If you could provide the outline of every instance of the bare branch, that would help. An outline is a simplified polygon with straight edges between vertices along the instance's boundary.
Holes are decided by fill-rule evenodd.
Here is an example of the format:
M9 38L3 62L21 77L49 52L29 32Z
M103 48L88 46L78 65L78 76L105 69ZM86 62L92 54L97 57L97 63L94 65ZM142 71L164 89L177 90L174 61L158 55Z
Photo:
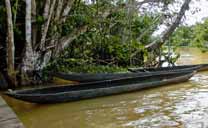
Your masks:
M63 7L63 0L59 0L58 3L57 9L56 10L55 21L59 20L61 13L61 11Z
M50 0L46 0L44 10L43 16L45 20L47 19L49 14L50 4L51 1Z
M66 19L66 17L69 13L71 9L74 2L74 0L67 0L67 4L65 9L64 9L62 14L63 20L64 22Z
M140 2L137 2L137 6L140 6L147 3L159 3L165 1L163 0L144 0Z
M56 0L54 0L51 6L49 14L47 21L44 26L44 30L43 28L44 31L43 31L41 40L40 45L40 49L43 50L44 50L45 44L45 42L47 34L51 19L52 15L54 11Z

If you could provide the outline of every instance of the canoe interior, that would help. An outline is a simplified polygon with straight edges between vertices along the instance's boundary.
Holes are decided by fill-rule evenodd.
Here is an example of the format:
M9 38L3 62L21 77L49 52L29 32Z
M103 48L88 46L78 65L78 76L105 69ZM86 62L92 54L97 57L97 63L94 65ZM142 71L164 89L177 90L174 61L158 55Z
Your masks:
M198 64L196 65L183 65L179 66L167 67L162 67L154 68L156 67L144 68L129 68L128 70L132 72L147 72L162 71L168 71L180 69L185 69L198 68L198 70L207 70L208 68L208 64Z
M197 65L193 66L194 65L190 65L186 66L177 66L173 67L157 68L138 69L128 69L132 72L122 73L100 73L96 74L84 73L64 73L60 72L56 73L51 73L52 76L67 80L78 81L82 83L87 82L99 81L115 79L123 78L128 77L133 77L142 76L142 75L146 77L146 76L151 75L160 74L166 74L169 72L179 72L190 71L197 70L202 66Z
M100 82L92 82L77 84L72 85L74 86L60 86L44 88L36 89L31 89L25 90L15 91L12 93L21 94L33 95L48 94L52 94L65 92L74 91L78 91L92 89L96 89L109 87L116 86L123 86L138 83L146 83L154 81L159 81L166 80L171 78L178 77L185 75L187 75L187 73L193 73L189 71L188 71L186 72L178 73L173 72L168 74L169 75L165 74L160 75L160 74L153 75L146 77L148 76L142 76L125 78L121 79L111 80L107 80Z
M50 74L54 77L53 78L55 77L67 80L69 80L83 82L101 81L103 80L116 79L120 77L132 77L138 75L135 73L130 73L132 72L124 73L99 73L95 74L87 73L71 73L55 72L57 73L52 73Z

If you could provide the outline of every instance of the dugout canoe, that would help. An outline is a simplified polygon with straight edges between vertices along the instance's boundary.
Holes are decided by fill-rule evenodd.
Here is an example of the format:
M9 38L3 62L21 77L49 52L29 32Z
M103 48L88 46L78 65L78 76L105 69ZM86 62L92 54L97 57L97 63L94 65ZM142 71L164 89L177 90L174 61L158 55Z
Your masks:
M92 98L111 95L136 91L143 89L148 88L156 87L164 85L178 83L187 81L188 79L194 75L195 71L188 71L184 72L172 72L167 75L168 74L158 74L147 76L141 76L125 78L113 80L107 80L99 82L93 82L77 84L73 86L60 86L43 88L26 90L12 91L11 90L5 93L7 95L14 98L25 101L35 103L45 104L58 103L65 102L74 101Z
M186 70L188 67L188 69L191 68L198 67L196 68L198 72L199 71L203 71L208 70L208 64L197 64L195 65L183 65L177 66L167 67L163 67L153 68L155 67L151 68L131 68L127 69L131 72L135 72L133 73L138 72L136 73L143 72L151 72L166 71L172 71L176 70L174 71L179 70L179 71L182 70Z
M148 76L154 75L161 74L169 74L169 72L182 72L187 71L200 70L198 69L202 67L197 65L195 66L183 66L177 67L179 66L172 68L159 68L158 70L154 70L154 72L152 68L150 73L150 71L145 71L147 72L141 71L143 70L136 72L138 71L123 73L98 73L94 74L88 73L71 73L55 72L51 72L50 74L53 78L57 78L66 80L75 81L82 83L88 82L99 81L109 80L116 79L124 78L129 77L145 76L150 75Z

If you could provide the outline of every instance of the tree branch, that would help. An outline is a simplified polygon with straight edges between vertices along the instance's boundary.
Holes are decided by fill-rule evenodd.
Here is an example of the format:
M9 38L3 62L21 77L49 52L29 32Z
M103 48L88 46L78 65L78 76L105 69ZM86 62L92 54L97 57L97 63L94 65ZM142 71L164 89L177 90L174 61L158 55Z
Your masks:
M47 21L44 26L44 30L42 34L42 36L40 44L40 49L43 50L44 50L45 46L45 42L47 34L51 19L52 15L54 11L56 0L53 0L53 2L50 9L49 15Z
M66 36L61 38L59 44L57 44L57 48L55 52L56 52L55 55L56 56L65 48L75 39L81 35L79 34L81 34L87 31L87 26L82 26L84 27L81 27L77 29L76 28L73 32Z
M56 9L55 21L59 20L63 6L63 0L59 0L58 3L58 5Z
M159 3L165 1L163 0L144 0L140 2L137 2L137 6L140 6L147 3Z
M48 19L49 11L50 7L50 3L51 1L50 0L46 0L44 9L44 13L43 14L44 20Z
M62 19L63 23L66 19L66 17L69 13L71 9L74 2L74 0L68 0L70 1L67 0L67 2L66 9L65 7L62 14L63 20Z

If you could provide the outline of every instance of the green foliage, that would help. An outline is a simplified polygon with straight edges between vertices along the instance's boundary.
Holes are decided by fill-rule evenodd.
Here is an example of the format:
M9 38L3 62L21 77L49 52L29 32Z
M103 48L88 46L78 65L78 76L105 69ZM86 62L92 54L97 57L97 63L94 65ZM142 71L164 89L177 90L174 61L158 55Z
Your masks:
M205 21L205 22L201 24L197 24L194 28L194 32L193 34L195 35L193 41L192 40L193 45L198 47L202 49L203 51L207 51L208 45L208 19L206 20Z
M73 68L70 69L70 72L80 72L95 73L107 73L122 72L126 72L128 71L127 68L120 67L116 66L111 66L95 65L87 65L83 66L84 65L80 66L77 66Z
M196 47L200 48L204 52L208 50L208 19L207 19L203 22L205 23L199 23L195 25L191 26L183 26L179 27L173 35L170 40L171 44L171 45L176 46L187 46Z
M40 25L44 23L44 17L39 15L37 16L36 17L36 22L39 26Z
M78 38L71 43L69 47L65 49L65 51L62 56L55 60L50 63L49 67L55 67L50 69L65 71L73 71L94 72L93 69L97 69L97 72L105 70L111 72L112 69L118 69L114 67L123 67L124 68L130 65L141 66L143 65L144 58L147 54L144 48L144 44L150 43L151 39L150 35L153 31L148 32L142 37L140 41L137 41L137 37L143 33L143 31L151 25L155 17L146 15L144 16L140 16L135 13L130 24L126 21L127 15L126 10L120 9L114 12L109 11L116 6L121 6L120 4L116 5L109 1L102 1L91 5L87 5L81 2L78 6L74 6L67 20L66 24L62 24L62 36L68 35L75 29L88 24L88 31L83 34ZM109 13L107 17L103 16ZM109 67L113 67L110 71ZM123 38L126 37L126 40Z
M91 62L88 62L91 60L77 59L74 58L66 59L59 58L57 62L57 60L52 63L45 68L44 71L53 71L70 72L83 72L94 73L98 73L105 72L103 73L115 72L123 72L127 71L127 68L123 68L118 66L109 65L105 66L101 65L96 65ZM91 63L90 65L88 64Z
M193 32L193 28L188 26L182 26L180 27L179 27L173 35L170 40L171 45L178 46L187 46L191 45L192 39L193 41L193 35L194 37Z
M68 48L66 48L61 57L57 58L49 64L50 69L61 71L65 71L90 72L95 72L94 70L98 70L96 72L113 72L114 68L117 72L117 66L119 70L131 66L143 66L144 59L147 55L147 51L144 50L144 45L151 42L151 35L154 31L154 29L149 31L143 35L139 41L136 39L148 28L152 25L156 16L149 15L145 15L141 16L135 13L132 14L131 22L127 22L128 15L127 10L123 9L118 9L117 11L111 12L112 8L116 8L122 5L122 2L116 4L109 1L100 1L97 3L88 5L81 2L78 6L74 6L67 20L66 24L61 25L62 35L63 36L67 35L73 32L73 30L82 26L88 25L88 31L84 33L73 41ZM105 14L108 17L104 17Z

